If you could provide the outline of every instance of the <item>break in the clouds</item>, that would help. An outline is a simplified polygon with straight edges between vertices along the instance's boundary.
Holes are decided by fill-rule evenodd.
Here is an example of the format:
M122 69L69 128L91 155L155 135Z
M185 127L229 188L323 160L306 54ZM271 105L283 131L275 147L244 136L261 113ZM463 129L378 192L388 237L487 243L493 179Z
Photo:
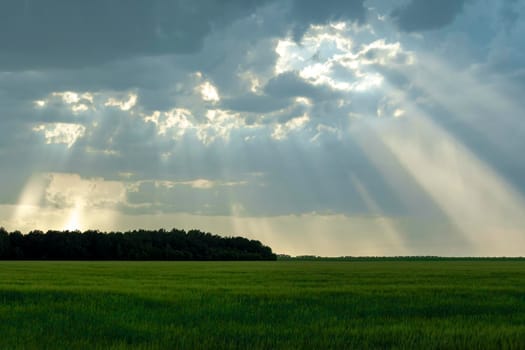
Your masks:
M173 227L198 228L228 235L236 234L259 238L279 252L294 254L357 255L440 254L449 255L523 255L525 246L524 193L525 124L523 120L525 1L474 0L458 1L381 0L323 1L274 0L232 1L47 1L10 1L0 3L0 177L0 225L10 229L113 229Z

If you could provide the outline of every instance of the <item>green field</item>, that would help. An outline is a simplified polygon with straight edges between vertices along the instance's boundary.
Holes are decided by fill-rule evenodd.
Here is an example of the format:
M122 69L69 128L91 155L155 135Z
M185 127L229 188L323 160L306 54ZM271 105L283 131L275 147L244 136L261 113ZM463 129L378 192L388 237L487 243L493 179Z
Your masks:
M333 348L340 349L387 348L462 349L466 348L495 349L500 348L525 349L525 261L446 261L312 262L290 261L264 262L35 262L0 262L0 349L167 349L230 348L253 349L306 348L320 349Z

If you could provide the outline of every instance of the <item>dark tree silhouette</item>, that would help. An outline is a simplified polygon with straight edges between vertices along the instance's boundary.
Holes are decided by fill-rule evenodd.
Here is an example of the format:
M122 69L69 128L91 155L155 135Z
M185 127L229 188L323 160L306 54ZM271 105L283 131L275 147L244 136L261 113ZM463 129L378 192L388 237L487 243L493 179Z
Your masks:
M162 229L157 231L137 230L126 232L112 232L106 233L94 230L89 230L84 232L74 231L50 231L46 233L36 230L24 235L18 231L10 233L0 227L0 259L55 260L276 260L276 256L269 247L265 246L259 241L251 240L241 237L223 237L196 230L185 231L175 229L168 231Z

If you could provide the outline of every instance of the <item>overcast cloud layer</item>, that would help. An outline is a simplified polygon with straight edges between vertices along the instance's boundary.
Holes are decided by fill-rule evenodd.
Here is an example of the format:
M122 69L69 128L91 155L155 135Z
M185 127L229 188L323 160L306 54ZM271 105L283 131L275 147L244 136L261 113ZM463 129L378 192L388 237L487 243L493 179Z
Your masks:
M123 1L9 0L0 2L0 225L12 230L59 229L198 228L227 235L242 235L260 239L281 253L332 255L378 255L423 254L456 255L525 255L525 160L524 100L525 92L525 0L483 0L447 1L413 0L280 1L272 0L185 0Z

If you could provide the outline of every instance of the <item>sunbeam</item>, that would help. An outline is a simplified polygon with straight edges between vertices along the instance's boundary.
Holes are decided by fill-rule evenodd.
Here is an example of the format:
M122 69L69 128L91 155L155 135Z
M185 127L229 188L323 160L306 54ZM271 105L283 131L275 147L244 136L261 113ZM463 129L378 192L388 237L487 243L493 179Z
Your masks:
M40 209L41 203L45 194L45 189L49 180L43 174L33 174L26 183L20 195L13 214L10 220L14 223L15 226L26 228L36 224L34 220L34 216Z
M396 255L407 255L408 252L403 241L403 238L401 234L396 228L393 222L386 218L383 212L378 204L367 190L364 185L355 174L351 174L350 177L351 182L356 189L359 195L366 205L369 211L374 218L373 221L377 224L379 231L383 233L383 237L379 239L376 238L375 243L383 245L386 247L383 251Z
M518 255L525 240L521 230L525 224L523 215L525 204L518 191L514 190L510 185L448 133L440 127L421 110L406 101L404 105L410 118L407 122L382 131L380 137L384 143L415 180L434 200L469 241L476 255Z
M213 1L188 4L165 0L119 7L112 3L102 8L94 1L84 9L100 20L86 21L71 3L53 12L32 4L26 9L0 3L0 13L13 14L0 32L0 160L0 224L15 230L54 229L194 228L264 240L281 253L321 255L392 255L415 254L458 255L524 255L525 164L522 160L525 146L523 43L525 9L519 1L464 0L446 5L427 4L424 0L374 0L330 1L324 4L294 0L233 1L225 7ZM183 17L173 22L170 13Z
M69 217L68 217L66 222L63 228L65 230L71 231L75 231L80 230L84 228L82 220L83 220L83 214L84 204L82 199L78 199L75 204L73 208L70 211Z
M442 116L436 120L444 119L445 124L448 117L453 122L465 124L469 128L479 134L489 146L500 150L505 154L509 154L517 148L525 146L523 135L525 135L525 119L516 117L521 115L524 107L522 101L517 102L506 95L503 88L508 90L507 94L516 87L511 85L501 86L501 83L489 77L484 79L474 78L472 70L459 70L428 54L419 53L418 58L421 62L413 72L407 73L413 87L423 92L424 96L444 110L450 116Z

